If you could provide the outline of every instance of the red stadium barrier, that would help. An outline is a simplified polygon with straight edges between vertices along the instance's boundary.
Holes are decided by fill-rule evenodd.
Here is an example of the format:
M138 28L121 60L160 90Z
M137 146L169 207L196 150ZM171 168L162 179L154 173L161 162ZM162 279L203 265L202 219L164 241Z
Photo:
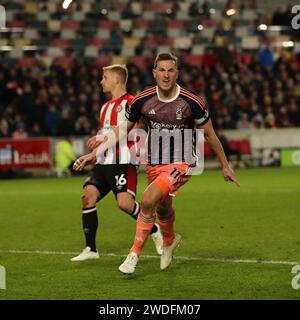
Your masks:
M241 155L250 155L251 153L251 149L250 142L247 140L230 140L229 143L231 149L236 151ZM214 152L210 146L207 142L205 142L204 147L204 153L206 157L212 157L216 156Z
M25 139L21 140L5 139L0 139L0 169L8 169L12 168L19 169L46 168L50 168L52 164L51 157L50 139L44 138L37 138L35 139Z

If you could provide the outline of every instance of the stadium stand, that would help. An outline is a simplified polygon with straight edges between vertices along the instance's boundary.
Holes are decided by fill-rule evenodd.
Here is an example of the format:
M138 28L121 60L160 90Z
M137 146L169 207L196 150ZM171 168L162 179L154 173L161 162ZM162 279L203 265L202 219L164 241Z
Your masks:
M280 10L273 6L273 13L269 9L270 2L265 1L261 8L255 1L150 1L131 1L127 0L109 1L74 1L66 11L61 7L62 1L27 1L11 0L2 2L6 10L7 28L0 33L0 137L13 137L21 126L26 136L47 135L51 136L70 135L91 135L97 127L97 113L99 101L106 99L100 91L99 86L101 67L111 63L128 63L129 72L128 91L134 94L153 84L151 73L152 61L157 52L170 49L179 56L181 72L180 84L191 89L197 94L204 94L209 104L216 129L232 129L294 127L300 127L300 34L289 27L291 18L290 9Z

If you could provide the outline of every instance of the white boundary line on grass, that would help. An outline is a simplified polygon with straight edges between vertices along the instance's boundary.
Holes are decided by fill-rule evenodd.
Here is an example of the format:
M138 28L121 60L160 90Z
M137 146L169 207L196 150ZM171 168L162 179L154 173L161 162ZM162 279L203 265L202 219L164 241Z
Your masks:
M243 263L264 264L293 265L300 264L300 262L291 261L275 260L270 260L248 259L243 259L221 258L208 258L204 257L186 256L174 256L174 260L193 261L218 262L225 263ZM53 255L75 255L79 254L76 252L54 251L40 250L9 250L5 251L0 251L0 253L23 254L32 254ZM109 257L126 257L127 255L118 254L110 253L100 254L100 256ZM143 258L152 259L156 259L161 258L157 255L142 255Z

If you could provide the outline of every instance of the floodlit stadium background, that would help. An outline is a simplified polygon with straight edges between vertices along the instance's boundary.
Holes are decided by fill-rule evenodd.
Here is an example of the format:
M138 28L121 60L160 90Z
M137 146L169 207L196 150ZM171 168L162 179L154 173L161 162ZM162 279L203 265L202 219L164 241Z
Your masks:
M0 299L299 299L300 293L291 286L293 265L300 263L299 173L300 157L300 39L300 20L291 9L298 1L120 1L33 1L11 0L1 2L0 17L6 16L0 31L0 262L7 270L7 290L0 290ZM151 244L147 244L145 254L133 278L125 278L116 270L130 247L134 233L134 223L117 209L113 196L109 195L99 207L100 228L98 232L98 247L102 255L100 260L74 265L69 262L70 257L83 248L83 238L80 222L82 176L56 178L60 173L55 167L55 148L62 137L71 136L76 156L86 153L86 139L97 132L99 106L107 99L100 90L101 67L115 63L126 63L129 69L128 91L134 95L153 84L151 69L154 56L161 51L171 51L179 57L180 75L179 83L197 94L205 94L214 125L242 185L240 189L224 183L212 150L205 144L205 174L192 179L180 192L175 201L177 216L176 230L184 237L170 270L160 273L159 262ZM147 184L142 172L139 176L138 199Z

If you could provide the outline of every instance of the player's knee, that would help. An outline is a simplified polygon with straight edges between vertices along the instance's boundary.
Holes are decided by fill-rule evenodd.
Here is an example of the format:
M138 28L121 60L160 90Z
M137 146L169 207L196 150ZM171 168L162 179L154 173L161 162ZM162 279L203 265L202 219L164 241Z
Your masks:
M150 212L154 211L155 207L154 199L151 199L151 197L147 197L143 195L141 202L141 208L144 213L147 212L152 211Z
M134 206L133 204L133 206L127 201L129 200L123 199L118 199L118 207L123 211L127 213L131 213L133 210L133 208L130 208Z
M89 193L84 193L82 196L81 201L82 199L82 204L83 208L88 208L96 205L97 201L97 197Z

